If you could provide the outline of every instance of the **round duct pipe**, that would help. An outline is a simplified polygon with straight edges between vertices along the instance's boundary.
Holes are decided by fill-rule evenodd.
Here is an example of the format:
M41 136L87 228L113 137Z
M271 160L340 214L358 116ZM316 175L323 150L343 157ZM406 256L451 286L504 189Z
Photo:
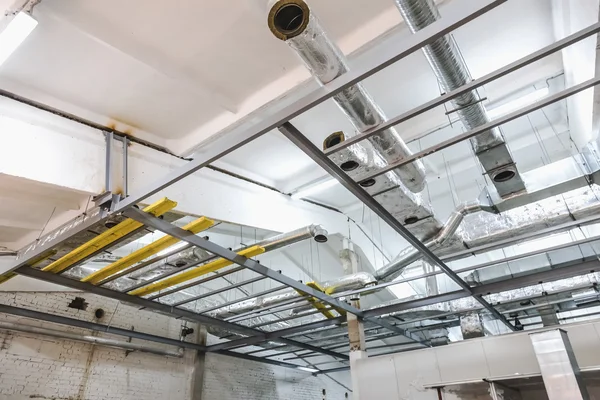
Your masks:
M310 9L304 1L300 0L282 0L276 2L271 8L268 15L268 26L272 33L278 38L285 41L302 33L309 23Z

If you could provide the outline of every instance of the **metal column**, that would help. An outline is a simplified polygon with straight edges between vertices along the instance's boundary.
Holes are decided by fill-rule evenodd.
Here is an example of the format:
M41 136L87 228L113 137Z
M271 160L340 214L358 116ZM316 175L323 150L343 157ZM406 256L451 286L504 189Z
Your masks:
M533 346L547 392L549 400L590 400L590 397L583 382L578 365L571 345L567 333L560 329L556 329L537 333L530 334L530 338Z

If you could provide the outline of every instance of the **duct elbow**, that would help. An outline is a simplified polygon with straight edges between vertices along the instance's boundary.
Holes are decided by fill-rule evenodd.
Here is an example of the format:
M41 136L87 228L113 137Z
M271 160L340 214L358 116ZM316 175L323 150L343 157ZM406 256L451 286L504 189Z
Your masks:
M328 231L325 229L320 225L311 225L309 228L311 234L314 240L319 243L324 243L328 241Z

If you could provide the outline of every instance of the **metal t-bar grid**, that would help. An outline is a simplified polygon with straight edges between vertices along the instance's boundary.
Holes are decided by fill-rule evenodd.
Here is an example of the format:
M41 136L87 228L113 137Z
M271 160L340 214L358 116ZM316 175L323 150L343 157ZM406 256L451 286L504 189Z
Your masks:
M124 215L146 225L154 228L170 236L175 237L248 269L279 282L304 293L332 306L353 314L362 317L362 311L344 302L338 300L322 292L307 286L279 272L266 267L254 260L242 256L230 250L193 234L170 223L155 217L136 208L131 208L124 211Z
M93 285L89 283L71 279L57 274L53 274L29 267L23 267L18 270L18 274L53 283L63 286L87 292L114 299L176 317L203 324L209 326L213 326L244 335L251 336L243 339L247 340L252 339L259 343L265 341L270 340L308 350L319 351L323 354L346 360L347 356L323 349L323 350L304 343L289 339L285 339L280 336L269 338L270 333L247 327L231 323L205 315L197 313L181 308L171 306L135 296L130 295Z
M420 241L357 183L345 173L306 137L290 123L286 122L279 128L280 132L328 173L342 184L347 189L413 246L422 253L425 258L433 264L438 266L442 270L457 284L466 292L473 295L473 289L424 244ZM474 295L474 298L486 308L495 318L499 320L511 330L516 331L515 327L501 314L491 305L481 297Z
M242 256L232 251L182 229L168 222L162 220L135 208L125 210L124 215L137 221L161 231L166 234L180 239L205 250L213 254L238 264L266 277L270 278L324 302L330 305L334 308L340 309L353 314L360 318L363 316L362 311L350 305L324 293L286 276L279 271L275 271L262 265L256 261ZM371 318L370 321L392 331L397 333L404 332L403 330L378 318ZM418 337L406 333L406 337L413 341L421 343L426 346Z

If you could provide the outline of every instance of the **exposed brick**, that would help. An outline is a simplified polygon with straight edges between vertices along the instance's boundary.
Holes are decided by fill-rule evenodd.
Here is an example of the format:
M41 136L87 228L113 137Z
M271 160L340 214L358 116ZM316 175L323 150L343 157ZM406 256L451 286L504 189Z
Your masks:
M184 400L190 398L190 384L193 371L193 352L187 349L182 359L135 352L127 354L122 350L29 334L0 331L0 400L43 399L68 400L110 400L157 399ZM345 400L346 389L326 377L314 377L307 373L218 355L209 354L206 358L204 387L202 400L334 400ZM59 292L26 292L20 293L0 292L0 303L95 322L94 311L102 307L106 313L100 323L106 324L110 321L111 326L139 331L178 339L182 321L87 293ZM9 321L91 335L89 330L65 326L8 315L0 314L0 321ZM82 297L90 304L85 311L68 308L69 302L77 296ZM101 333L94 334L126 341L124 337ZM159 348L159 343L148 343ZM323 388L328 394L324 397L322 393Z

